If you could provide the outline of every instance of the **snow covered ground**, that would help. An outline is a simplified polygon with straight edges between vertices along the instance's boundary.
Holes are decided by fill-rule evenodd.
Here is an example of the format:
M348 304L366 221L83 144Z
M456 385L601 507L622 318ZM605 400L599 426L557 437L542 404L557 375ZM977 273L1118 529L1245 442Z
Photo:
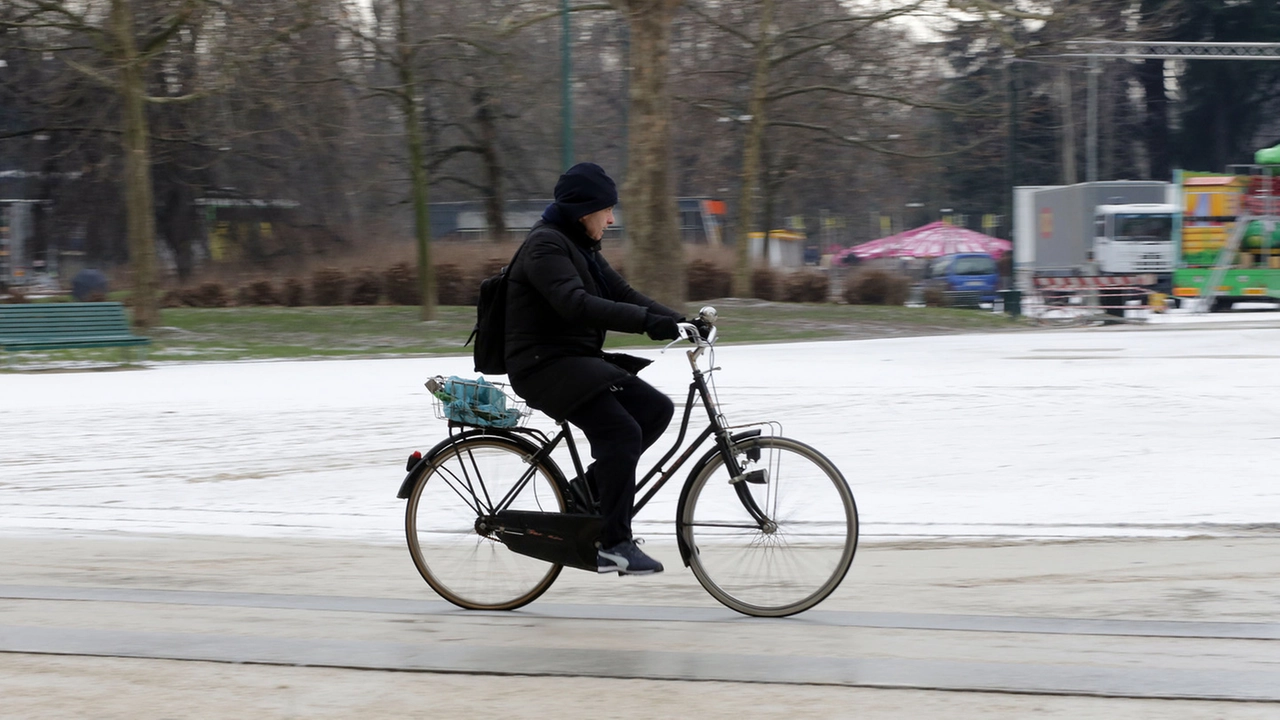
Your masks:
M1280 322L1264 317L1218 323L1170 316L1139 327L754 346L723 346L716 355L718 393L731 423L778 420L785 434L820 448L844 471L858 500L864 537L1065 537L1255 533L1280 528L1280 483L1273 463L1280 451ZM430 375L471 375L469 357L444 358L166 365L113 372L13 373L0 375L0 532L26 534L111 532L355 538L375 542L401 542L403 502L394 498L410 451L430 449L445 433L422 383ZM682 353L653 351L644 378L683 402L689 368ZM675 482L636 521L640 534L669 534L678 490Z

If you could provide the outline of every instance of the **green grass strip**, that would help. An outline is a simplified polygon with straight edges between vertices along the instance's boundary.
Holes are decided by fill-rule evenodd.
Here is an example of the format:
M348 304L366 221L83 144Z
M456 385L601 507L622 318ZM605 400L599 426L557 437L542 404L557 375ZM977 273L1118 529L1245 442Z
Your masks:
M378 306L366 307L240 307L213 309L163 309L160 325L149 332L154 342L146 357L151 362L179 362L446 355L470 353L470 348L463 346L475 322L473 307L440 307L435 321L421 322L417 307ZM982 310L779 303L745 300L721 300L708 303L718 307L721 343L754 343L854 339L1027 329L1025 322ZM105 363L120 364L124 355L119 348L106 348L6 354L9 370L62 369ZM644 336L610 332L609 348L656 346ZM686 308L691 317L703 303L690 303Z

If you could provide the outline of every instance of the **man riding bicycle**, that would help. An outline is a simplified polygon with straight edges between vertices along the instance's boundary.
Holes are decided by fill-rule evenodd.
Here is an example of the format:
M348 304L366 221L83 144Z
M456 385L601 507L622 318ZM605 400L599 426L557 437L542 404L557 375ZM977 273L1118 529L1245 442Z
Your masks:
M682 315L635 290L613 269L599 252L605 229L614 222L613 209L618 200L615 182L595 163L579 163L563 174L556 183L553 201L529 233L508 274L505 341L505 357L511 386L530 406L581 429L589 440L593 461L582 478L599 500L603 522L597 555L599 573L646 574L662 572L664 566L638 549L631 532L637 465L643 451L659 438L674 414L671 399L634 375L649 362L636 357L602 352L607 330L646 334L653 340L677 340Z

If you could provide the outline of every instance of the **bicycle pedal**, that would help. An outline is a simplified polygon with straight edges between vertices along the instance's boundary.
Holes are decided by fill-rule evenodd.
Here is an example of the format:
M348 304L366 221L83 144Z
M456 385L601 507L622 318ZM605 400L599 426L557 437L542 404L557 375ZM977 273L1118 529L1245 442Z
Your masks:
M763 468L748 472L730 479L730 484L736 484L744 481L753 484L766 484L768 481L768 470Z

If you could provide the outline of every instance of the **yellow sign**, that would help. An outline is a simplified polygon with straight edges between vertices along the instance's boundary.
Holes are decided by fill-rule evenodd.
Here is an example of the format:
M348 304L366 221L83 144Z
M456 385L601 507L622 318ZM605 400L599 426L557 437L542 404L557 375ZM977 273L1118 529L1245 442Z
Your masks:
M1049 208L1041 208L1039 218L1039 228L1041 239L1050 239L1053 235L1053 211Z

